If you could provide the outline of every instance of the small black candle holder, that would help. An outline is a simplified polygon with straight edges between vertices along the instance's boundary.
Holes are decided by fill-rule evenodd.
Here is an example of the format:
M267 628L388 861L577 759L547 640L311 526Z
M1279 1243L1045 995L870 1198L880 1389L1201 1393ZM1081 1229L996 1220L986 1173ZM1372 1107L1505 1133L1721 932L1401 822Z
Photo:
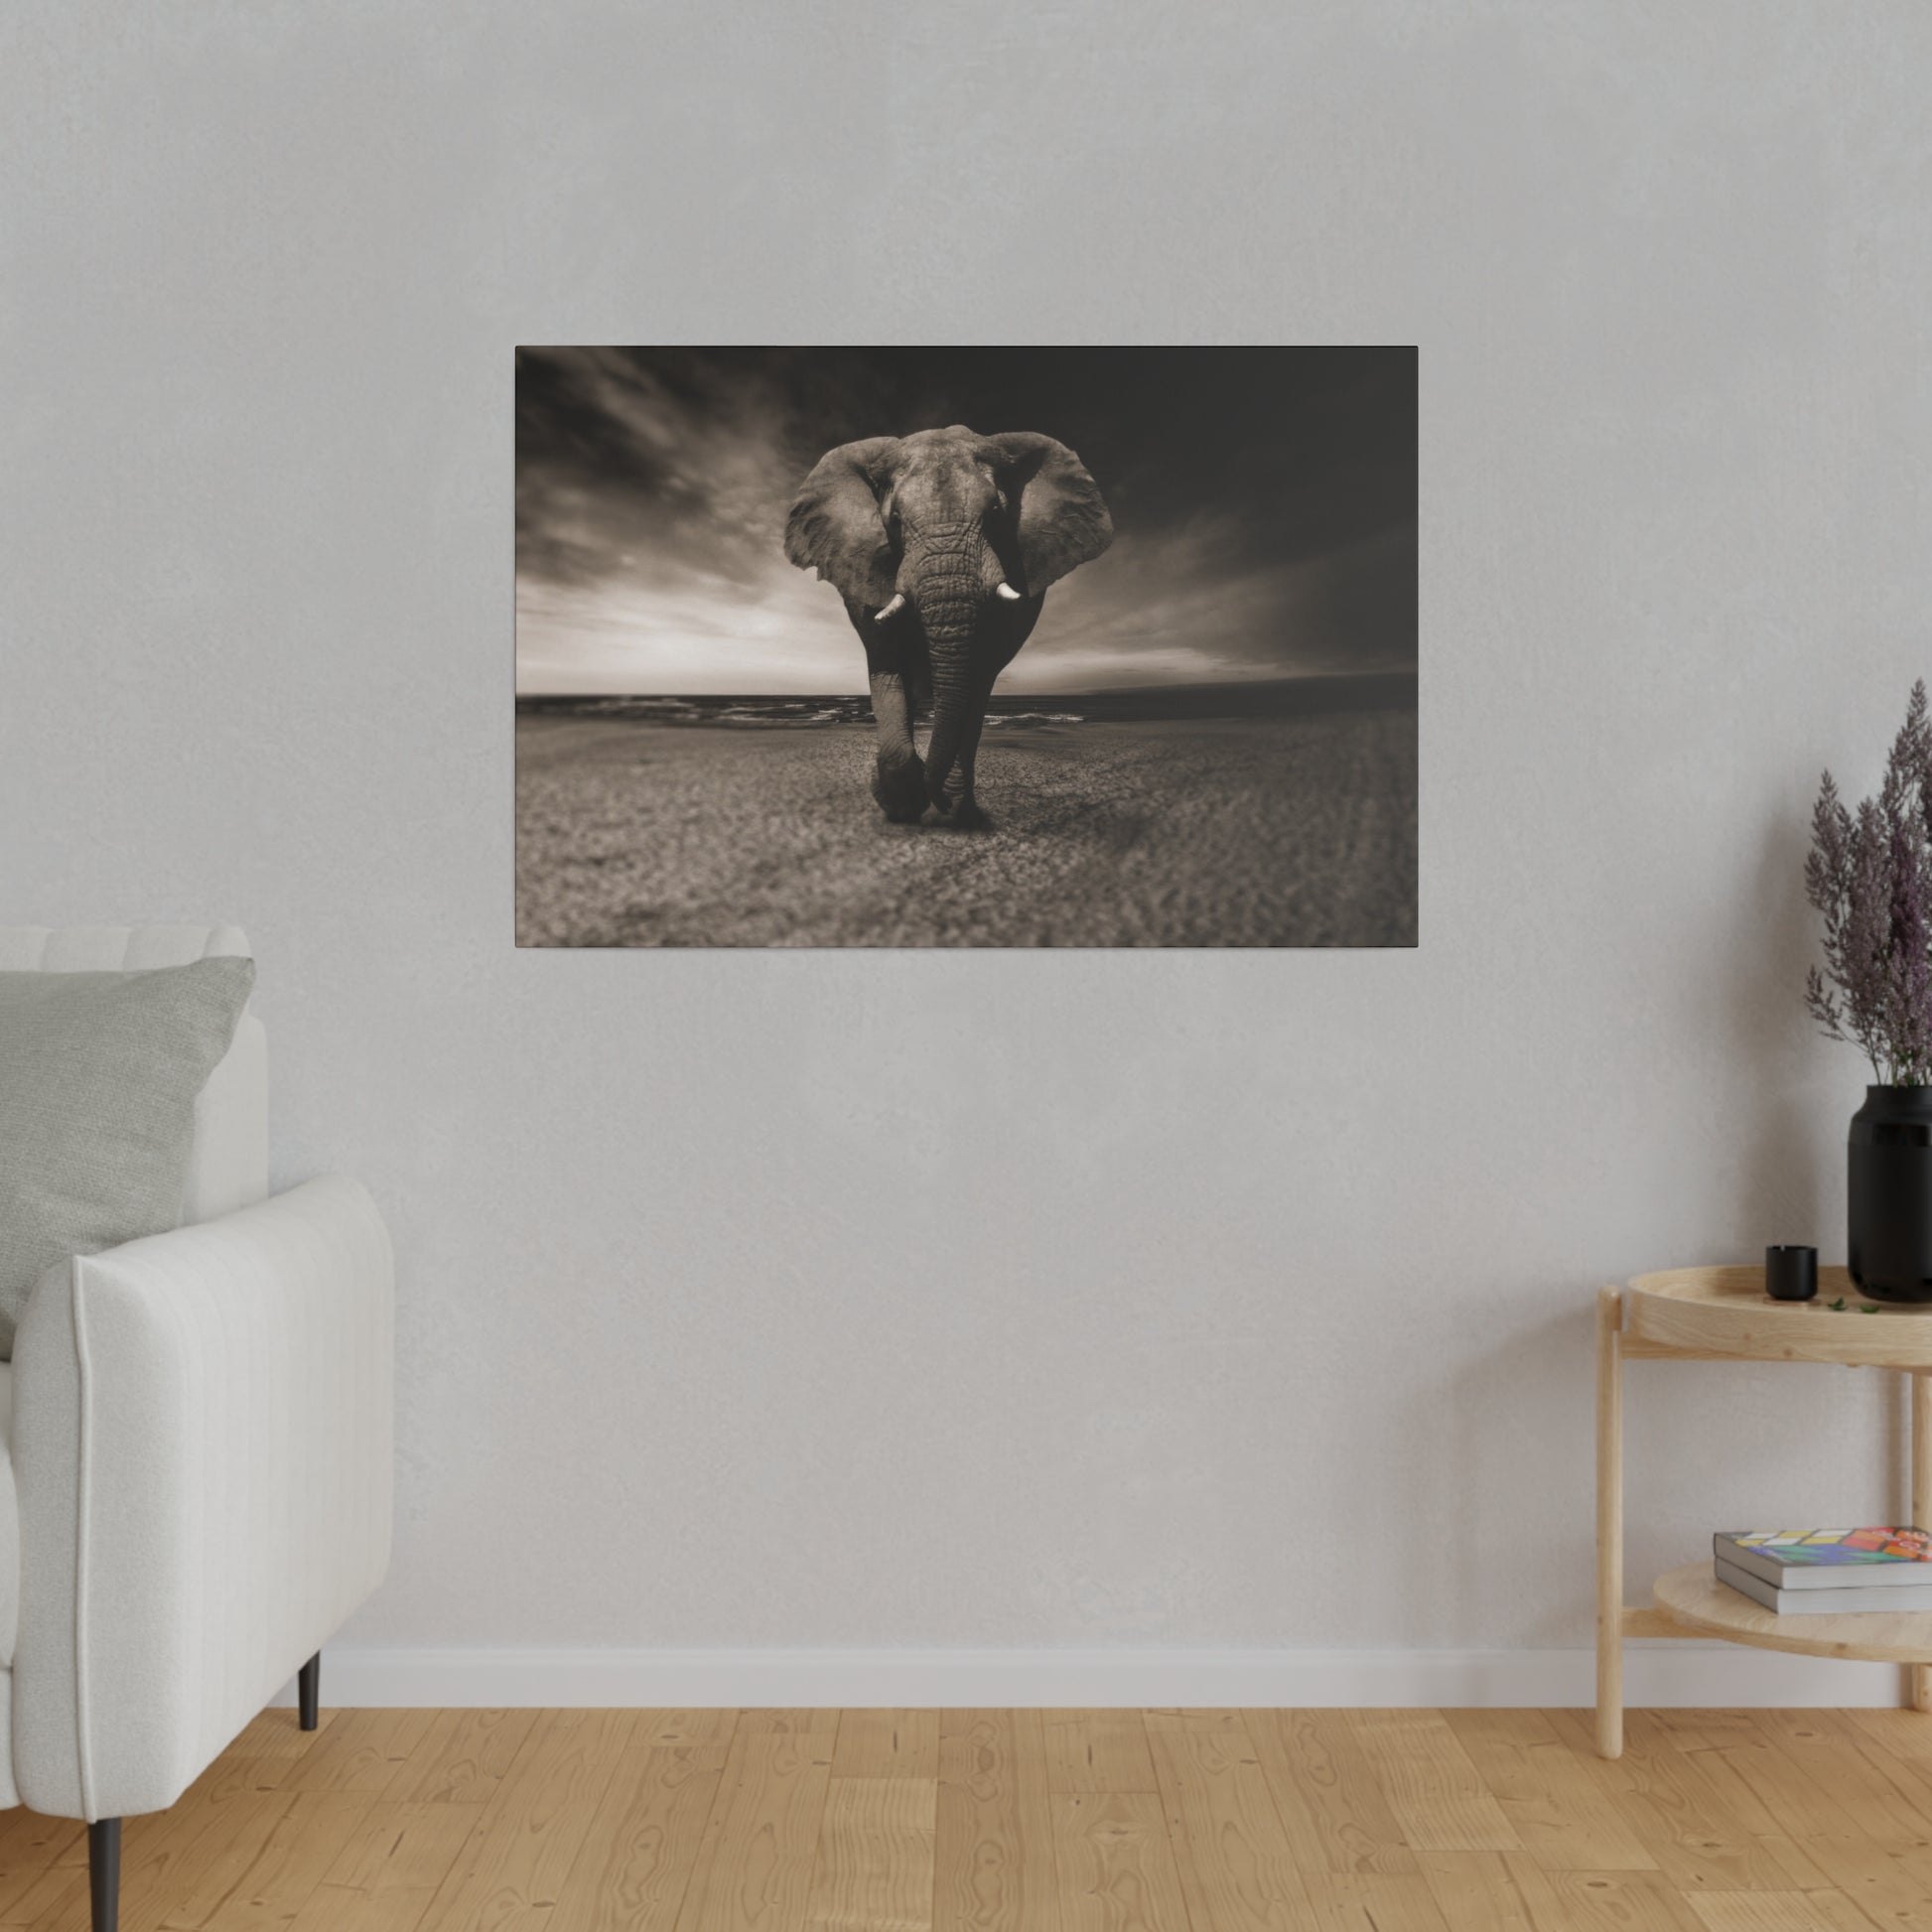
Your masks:
M1817 1274L1817 1251L1814 1246L1774 1245L1765 1249L1765 1288L1769 1298L1783 1302L1805 1302L1815 1299L1818 1291Z

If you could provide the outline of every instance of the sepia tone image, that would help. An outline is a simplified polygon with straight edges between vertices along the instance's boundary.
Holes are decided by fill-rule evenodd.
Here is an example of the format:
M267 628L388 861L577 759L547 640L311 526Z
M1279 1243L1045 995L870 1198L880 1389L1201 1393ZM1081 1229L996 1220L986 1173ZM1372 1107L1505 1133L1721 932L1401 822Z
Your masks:
M528 946L1411 946L1417 942L1417 355L1414 347L856 348L521 347L516 358L516 938Z

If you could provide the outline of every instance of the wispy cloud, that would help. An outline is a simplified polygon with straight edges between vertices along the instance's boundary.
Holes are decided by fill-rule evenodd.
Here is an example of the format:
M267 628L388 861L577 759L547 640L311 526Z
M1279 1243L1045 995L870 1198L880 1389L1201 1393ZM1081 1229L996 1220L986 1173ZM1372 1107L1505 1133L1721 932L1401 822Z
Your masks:
M517 686L523 691L833 692L864 689L864 658L835 594L782 559L784 514L803 473L832 442L961 419L986 429L1066 426L1022 419L1053 407L1053 396L943 396L944 351L932 351L914 403L856 351L629 351L611 348L519 351L517 505ZM1136 439L1133 395L1117 400L1117 420L1082 432L1116 457L1110 466L1083 449L1113 500L1118 537L1110 553L1053 589L1038 628L1002 683L1039 692L1413 665L1415 649L1414 496L1383 487L1367 533L1310 552L1306 503L1320 498L1321 472L1282 449L1277 498L1263 501L1253 477L1271 475L1265 447L1221 467L1194 450L1167 456L1159 424ZM1362 449L1341 439L1332 467L1361 469ZM1221 434L1254 441L1257 424L1231 422ZM1187 432L1212 455L1209 435L1190 423ZM1224 352L1172 350L1179 358Z
M1012 688L1044 691L1111 687L1145 682L1201 681L1414 667L1415 528L1409 526L1317 558L1256 565L1210 524L1118 541L1101 564L1070 579L1052 595L1050 634L1043 617L1039 649L1031 643L1007 675Z

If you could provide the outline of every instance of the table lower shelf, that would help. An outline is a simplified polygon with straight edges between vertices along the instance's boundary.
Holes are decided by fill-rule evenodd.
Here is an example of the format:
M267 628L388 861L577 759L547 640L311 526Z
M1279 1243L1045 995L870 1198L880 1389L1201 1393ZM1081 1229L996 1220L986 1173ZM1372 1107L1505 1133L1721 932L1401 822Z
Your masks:
M1653 1588L1655 1603L1673 1624L1687 1633L1801 1654L1879 1662L1932 1664L1932 1612L1780 1616L1717 1581L1710 1561L1688 1565L1658 1577Z

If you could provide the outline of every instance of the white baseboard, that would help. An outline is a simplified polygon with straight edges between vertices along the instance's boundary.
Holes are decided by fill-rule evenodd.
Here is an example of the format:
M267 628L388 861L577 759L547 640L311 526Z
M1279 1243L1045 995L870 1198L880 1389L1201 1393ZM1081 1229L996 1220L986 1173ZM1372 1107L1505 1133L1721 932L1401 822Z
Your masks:
M1585 1649L1457 1650L762 1650L345 1648L324 1653L322 1700L340 1707L1582 1707L1593 1703L1593 1653ZM1625 1697L1631 1707L1887 1706L1902 1701L1899 1668L1800 1657L1727 1645L1637 1642L1625 1647Z

